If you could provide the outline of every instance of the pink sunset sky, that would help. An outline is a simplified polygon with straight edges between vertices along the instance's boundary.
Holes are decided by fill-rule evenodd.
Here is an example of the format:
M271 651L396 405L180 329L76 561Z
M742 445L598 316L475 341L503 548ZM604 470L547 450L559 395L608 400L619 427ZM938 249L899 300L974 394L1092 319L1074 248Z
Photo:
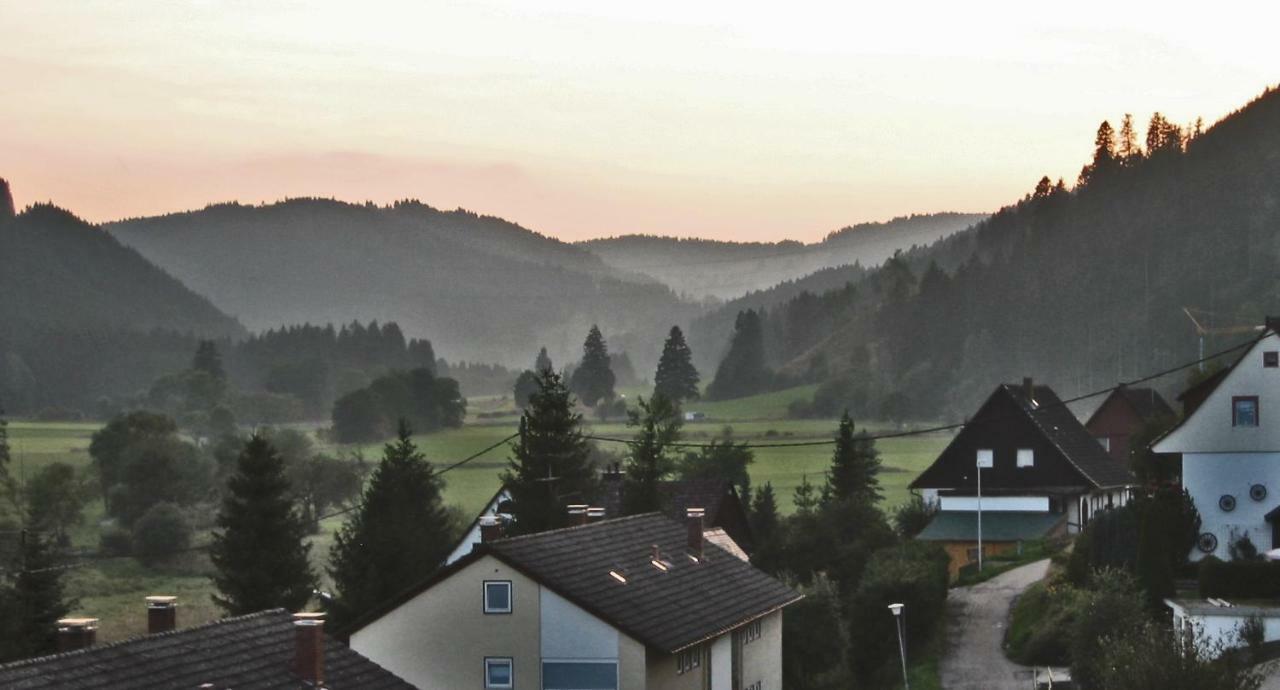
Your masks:
M1069 3L1036 15L1026 3L772 3L656 1L640 3L509 0L441 4L419 0L348 2L262 0L133 2L113 0L0 1L0 176L9 179L19 206L48 199L94 221L178 211L234 199L251 204L294 196L325 196L383 203L412 196L442 208L466 207L569 240L636 232L749 240L814 239L844 225L917 212L993 210L1025 194L1044 173L1072 180L1090 154L1096 124L1131 111L1142 124L1157 109L1177 122L1214 121L1258 94L1279 75L1274 33L1280 13L1272 3L1216 3L1190 14L1163 3Z

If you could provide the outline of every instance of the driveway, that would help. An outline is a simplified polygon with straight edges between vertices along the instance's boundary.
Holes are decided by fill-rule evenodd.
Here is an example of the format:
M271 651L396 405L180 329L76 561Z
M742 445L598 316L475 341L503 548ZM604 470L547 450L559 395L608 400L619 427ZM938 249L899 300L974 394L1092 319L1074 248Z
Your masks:
M1004 657L1002 645L1013 599L1030 585L1045 577L1050 561L1046 559L1011 570L983 583L951 590L948 597L949 608L947 646L940 664L941 686L947 690L1026 690L1030 687L1031 668L1015 664Z

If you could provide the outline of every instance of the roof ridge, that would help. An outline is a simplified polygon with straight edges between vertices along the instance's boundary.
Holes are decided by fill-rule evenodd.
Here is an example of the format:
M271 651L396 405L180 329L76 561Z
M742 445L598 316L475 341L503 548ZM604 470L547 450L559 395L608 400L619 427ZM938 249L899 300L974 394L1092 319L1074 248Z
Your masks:
M142 634L100 645L96 644L79 649L27 658L0 664L0 670L10 670L37 663L43 663L51 660L83 655L101 650L111 649L143 640L159 639L229 624L241 622L274 614L289 614L285 608L274 608L236 616L221 618L185 628L177 628L165 632Z

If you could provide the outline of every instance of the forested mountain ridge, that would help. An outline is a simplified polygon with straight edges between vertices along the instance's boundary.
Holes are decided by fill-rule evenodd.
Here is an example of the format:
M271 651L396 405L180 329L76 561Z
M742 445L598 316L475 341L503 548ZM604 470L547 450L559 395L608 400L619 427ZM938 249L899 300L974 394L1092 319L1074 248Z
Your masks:
M766 344L772 364L792 374L827 380L826 398L864 413L891 416L963 415L997 383L1030 375L1055 387L1063 398L1196 358L1198 342L1182 307L1192 307L1216 314L1214 325L1260 324L1264 316L1280 309L1280 191L1273 180L1280 179L1280 91L1273 89L1205 131L1175 126L1157 113L1150 121L1144 148L1130 120L1118 128L1100 126L1094 159L1083 170L1073 190L1044 178L1032 193L971 229L927 248L891 259L857 285L820 295L806 294L766 313ZM1176 378L1158 382L1168 390L1181 384ZM1208 348L1226 346L1230 341L1210 339Z
M108 230L257 330L286 322L341 323L372 319L397 321L409 336L430 338L439 352L448 358L524 364L537 344L545 344L564 361L575 354L590 324L598 322L615 350L656 353L670 323L686 321L695 309L662 285L622 280L596 256L581 248L533 232L512 223L459 210L446 213L414 201L382 207L319 199L297 199L261 206L222 204L191 212L112 223Z
M770 243L724 241L644 235L631 235L579 242L618 270L649 276L671 287L676 292L696 298L710 297L732 299L753 291L764 290L780 283L796 280L819 271L855 264L876 266L898 250L931 244L941 238L958 232L985 218L988 214L954 213L948 212L899 217L885 222L860 223L829 233L822 241L810 244L789 240Z

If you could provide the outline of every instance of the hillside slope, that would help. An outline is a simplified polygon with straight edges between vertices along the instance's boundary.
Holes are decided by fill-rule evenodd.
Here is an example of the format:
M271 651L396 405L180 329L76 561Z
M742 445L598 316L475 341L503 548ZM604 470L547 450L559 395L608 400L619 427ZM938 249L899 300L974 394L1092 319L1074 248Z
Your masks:
M710 297L732 299L753 291L764 290L782 282L795 280L821 270L857 264L874 267L899 250L931 244L941 238L958 232L985 218L987 214L937 213L895 218L886 222L857 224L831 233L820 242L809 244L792 241L769 243L748 243L638 235L586 241L578 244L590 250L616 269L648 276L669 286L677 292L695 298Z
M1147 150L1125 158L1104 145L1072 191L1043 182L1034 193L967 231L886 263L851 289L804 295L770 311L765 324L772 363L798 376L819 371L832 382L824 395L868 415L963 415L998 383L1030 375L1053 386L1063 398L1196 358L1198 341L1182 308L1204 309L1209 327L1260 324L1265 315L1280 312L1280 191L1273 182L1280 177L1280 91L1271 90L1201 134L1189 133L1155 117ZM1178 388L1181 376L1157 382L1167 390ZM1205 346L1211 351L1234 341L1211 338Z
M265 206L217 205L197 211L110 224L109 231L192 286L251 328L260 329L287 322L338 323L372 319L397 321L409 336L429 338L444 358L528 365L540 344L546 344L559 362L579 355L583 337L592 322L601 325L613 349L656 355L667 327L684 321L696 310L659 284L623 281L610 275L616 272L589 251L533 232L503 220L462 211L443 212L414 201L382 207L316 199L297 199Z

